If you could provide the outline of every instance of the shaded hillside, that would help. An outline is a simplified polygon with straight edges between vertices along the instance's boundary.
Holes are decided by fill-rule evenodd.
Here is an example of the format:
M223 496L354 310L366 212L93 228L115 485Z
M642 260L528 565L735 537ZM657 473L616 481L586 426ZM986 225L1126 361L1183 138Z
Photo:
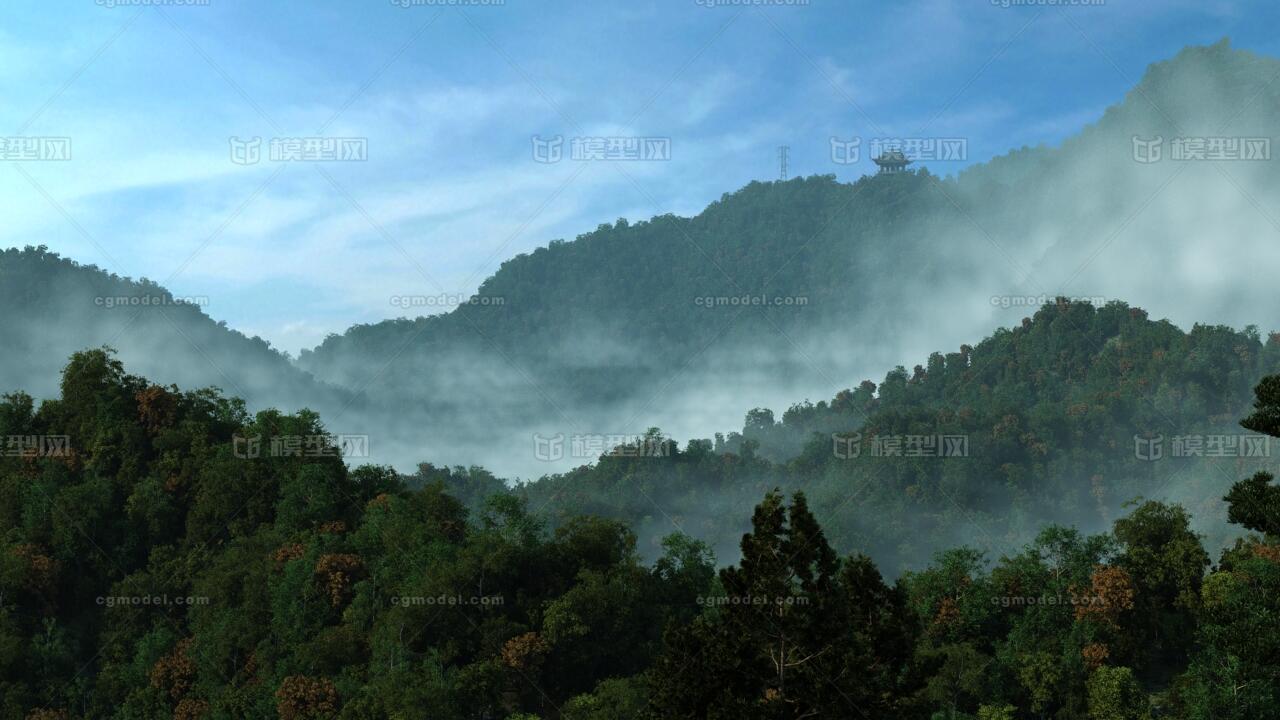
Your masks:
M683 396L691 414L708 412L717 421L722 405L751 378L757 387L786 392L789 378L808 383L815 367L839 367L814 330L821 328L856 333L873 326L885 332L894 320L858 311L885 301L870 278L886 278L895 266L930 264L926 238L891 246L896 228L909 220L907 208L929 202L927 175L905 174L898 177L872 177L847 186L828 176L781 183L754 183L724 197L694 218L664 216L636 223L622 221L510 260L480 286L476 297L501 303L465 305L445 315L358 326L299 356L299 365L324 380L348 386L362 386L376 369L379 379L366 390L378 404L418 418L432 430L403 440L433 443L431 456L454 450L450 443L435 444L443 433L466 443L481 433L494 441L464 457L526 475L544 470L529 464L525 451L532 431L636 432L643 429L634 416ZM524 458L493 457L494 446L517 450Z
M1225 40L1153 65L1122 102L1059 147L1023 148L943 180L925 170L842 183L828 176L747 185L690 218L663 216L640 222L622 221L507 261L476 293L502 304L465 305L446 315L358 326L301 355L298 363L321 379L346 385L367 383L374 402L417 420L394 431L403 447L427 447L431 456L483 462L507 474L536 475L541 471L524 450L532 432L636 433L656 424L685 437L728 422L754 405L782 403L789 397L830 393L852 378L979 336L1057 295L1134 302L1176 322L1274 326L1266 281L1248 272L1249 265L1280 260L1276 236L1278 184L1274 163L1243 159L1249 140L1277 134L1280 61L1229 48ZM1178 160L1173 144L1188 139L1241 157ZM1134 140L1159 140L1163 154L1158 162L1139 162ZM469 444L477 429L486 433L486 442ZM744 295L763 305L734 304Z
M588 513L625 519L650 539L678 529L710 543L719 553L732 555L744 515L762 492L773 486L805 490L838 549L863 548L887 568L909 567L942 546L966 543L997 553L1021 545L1043 524L1061 521L1088 529L1108 527L1129 500L1140 497L1180 501L1198 517L1224 518L1219 499L1234 479L1270 460L1272 444L1236 426L1259 379L1280 369L1280 336L1263 341L1255 330L1198 325L1187 332L1119 302L1098 309L1086 303L1048 304L1017 328L1002 329L980 343L947 354L937 353L910 372L897 367L879 384L868 381L825 402L796 404L777 421L768 409L750 412L743 433L694 442L659 457L628 449L571 472L520 486L515 492L554 517ZM1200 528L1215 542L1223 540L1221 522ZM453 483L463 497L469 477Z
M38 444L25 454L0 454L0 718L291 718L346 717L510 717L519 710L542 713L595 690L596 683L638 675L660 650L663 627L693 618L714 572L704 548L685 540L673 540L669 559L652 568L639 564L633 538L621 524L586 518L552 534L512 502L474 517L438 486L409 493L388 468L347 469L338 447L327 441L296 455L264 452L289 437L325 437L328 431L315 413L246 412L242 403L213 392L166 390L132 374L102 350L74 355L63 373L59 396L37 405L25 394L0 397L0 436L66 439L61 444ZM261 438L263 454L250 458L240 439ZM593 627L586 635L572 627L594 608ZM623 594L601 608L595 600L601 592ZM538 666L536 687L526 678Z
M268 448L289 437L325 437L326 427L315 413L246 412L241 402L210 391L167 390L133 374L102 350L74 354L62 374L59 397L37 404L21 393L0 397L0 436L49 439L0 457L0 718L7 720L258 718L478 718L585 720L700 718L876 717L889 719L1082 720L1104 717L1254 720L1276 719L1277 644L1273 624L1280 595L1279 488L1267 472L1226 484L1224 517L1259 534L1223 550L1215 567L1185 508L1148 500L1097 535L1052 525L1001 557L969 547L951 548L892 584L860 549L844 555L829 525L866 507L817 513L805 493L763 492L748 514L724 517L743 524L740 560L718 570L706 546L682 534L669 535L652 565L642 562L627 524L596 517L561 517L550 531L526 503L501 494L472 512L446 488L462 478L429 471L426 486L411 490L387 467L347 468L337 446L322 441L314 453L245 455L242 439L256 437ZM1085 382L1102 381L1055 341L1076 340L1060 324L1079 320L1108 341L1143 349L1174 336L1127 309L1074 307L975 347L969 360L1016 344L1014 367L1079 369ZM1256 412L1243 423L1259 432L1280 433L1280 375L1258 385ZM694 444L671 463L738 468L761 463ZM1177 355L1218 357L1192 332ZM1257 339L1247 339L1237 369L1256 359ZM1045 402L1073 394L1049 387ZM792 660L781 683L778 658ZM1149 380L1158 362L1135 370ZM644 478L622 472L628 489Z
M62 358L74 350L111 344L129 364L161 382L222 387L255 407L312 405L352 432L370 436L373 459L407 469L426 456L448 464L480 463L503 476L529 478L570 469L588 457L548 463L535 456L533 438L565 434L636 435L656 425L681 438L732 425L753 406L782 406L798 397L825 397L854 380L987 334L1056 295L1133 302L1186 328L1195 323L1276 327L1268 280L1250 268L1280 262L1276 174L1273 162L1174 160L1172 142L1181 138L1233 141L1277 137L1280 63L1220 44L1187 49L1152 67L1124 99L1059 147L1022 148L943 180L925 170L842 183L829 175L747 185L689 219L668 215L634 223L623 220L509 260L477 290L479 300L442 315L357 326L302 354L296 363L208 318L200 307L169 304L166 289L107 275L36 249L0 255L0 293L10 310L1 321L18 351L0 362L0 386L50 393ZM1135 160L1135 139L1161 139L1162 160L1146 164ZM103 298L160 298L161 305L106 307Z
M336 405L344 394L313 379L260 338L249 338L204 314L203 298L175 298L168 290L146 279L138 281L109 274L92 265L82 265L39 247L0 251L0 303L8 310L0 315L0 331L9 350L0 360L0 390L21 390L45 397L56 393L57 370L64 358L77 351L106 345L117 349L122 360L157 382L191 387L216 386L258 408L273 406L290 409Z
M927 179L908 173L894 178L865 178L849 186L836 182L832 176L800 178L784 183L753 183L716 201L693 219L668 215L634 223L605 224L571 242L559 241L506 261L477 291L478 298L501 298L501 304L463 306L446 315L357 326L341 336L332 336L315 350L302 352L299 363L323 377L349 382L360 380L368 357L398 350L398 342L413 338L412 353L476 350L529 351L530 344L542 354L524 358L531 365L582 373L596 369L661 370L670 353L692 349L712 332L724 331L733 310L705 308L707 298L737 298L752 294L804 300L769 308L775 322L786 328L800 323L802 314L823 315L850 308L849 300L870 300L868 289L852 287L851 278L876 272L874 248L906 220L909 205L918 204ZM619 347L594 347L582 341L602 337L617 338ZM757 338L762 329L733 328ZM852 251L860 246L870 251L866 257ZM410 375L410 362L395 373ZM648 346L653 353L630 352Z

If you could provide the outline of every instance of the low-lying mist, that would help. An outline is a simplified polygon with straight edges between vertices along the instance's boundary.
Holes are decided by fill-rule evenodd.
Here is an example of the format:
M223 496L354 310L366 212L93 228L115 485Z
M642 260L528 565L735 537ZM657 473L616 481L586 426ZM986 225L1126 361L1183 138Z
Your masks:
M828 177L757 185L715 204L699 219L665 218L613 230L592 245L592 254L665 253L639 242L652 234L684 235L670 242L686 249L651 309L646 289L617 266L555 266L557 275L528 281L526 298L551 297L535 311L510 298L467 343L452 342L464 324L432 319L426 328L387 329L387 343L323 347L296 363L212 321L194 306L104 307L102 296L164 292L116 279L85 282L89 268L64 268L33 290L37 262L8 257L4 278L10 311L2 319L4 336L19 339L0 359L0 386L48 398L56 394L58 367L73 350L108 344L132 371L162 384L213 385L245 398L250 408L317 409L332 432L368 436L368 454L350 461L389 464L408 474L419 464L483 466L507 480L532 480L595 462L604 449L656 427L679 442L740 430L748 410L830 399L840 391L986 338L999 328L1016 326L1058 296L1129 303L1187 329L1198 323L1277 328L1271 278L1259 270L1280 262L1278 183L1269 140L1277 136L1279 63L1220 45L1189 50L1153 67L1123 102L1059 147L1023 148L945 179L923 171L841 184ZM733 245L743 228L768 226L807 192L816 197L805 232L765 249ZM660 508L638 529L642 535L679 527L668 515L689 518L737 513L759 499L758 487L696 507ZM1194 506L1217 502L1224 479L1178 478L1149 492ZM617 297L575 296L578 280L592 275L603 287L616 286ZM746 296L767 300L709 306L698 298ZM1095 521L1066 511L1059 520L1101 530ZM567 263L577 256L568 242L553 251ZM974 531L949 543L990 540ZM545 309L560 307L558 296L569 298L563 317Z

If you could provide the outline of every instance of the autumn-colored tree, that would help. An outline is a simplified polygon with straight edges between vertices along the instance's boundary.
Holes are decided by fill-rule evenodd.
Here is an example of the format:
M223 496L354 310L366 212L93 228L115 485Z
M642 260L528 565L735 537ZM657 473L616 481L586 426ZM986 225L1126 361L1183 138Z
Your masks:
M1111 567L1098 565L1090 577L1090 585L1086 589L1078 591L1072 587L1072 596L1076 620L1089 620L1101 623L1113 629L1118 629L1121 613L1133 609L1135 592L1132 581L1127 571L1119 567Z
M288 562L302 557L305 552L305 547L300 543L286 543L272 552L272 560L278 568Z
M1081 650L1081 655L1088 670L1092 671L1103 665L1110 656L1110 650L1105 644L1095 642L1085 645Z
M332 681L327 678L321 678L302 676L287 676L282 682L275 695L277 702L277 710L280 720L321 720L333 717L338 711L338 694Z
M156 385L151 385L146 388L138 391L134 396L137 403L139 419L148 432L153 434L162 428L172 425L177 416L179 399L176 394L176 388L169 389Z
M173 720L202 720L208 716L209 710L209 703L205 700L187 697L179 701L174 709L173 716Z
M512 638L504 643L501 653L502 661L506 666L515 670L523 671L535 665L541 656L546 653L550 646L535 632L528 632Z
M323 583L333 607L341 606L349 597L352 584L365 575L364 561L357 555L348 553L335 553L320 556L315 567L314 573Z
M192 688L197 672L196 665L189 655L193 640L189 637L179 641L169 653L160 658L150 670L151 685L163 691L174 700L182 700Z

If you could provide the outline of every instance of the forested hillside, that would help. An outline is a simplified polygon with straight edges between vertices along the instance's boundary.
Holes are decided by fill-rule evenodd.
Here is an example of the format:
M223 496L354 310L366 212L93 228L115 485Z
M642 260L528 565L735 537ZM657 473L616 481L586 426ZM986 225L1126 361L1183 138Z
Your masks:
M690 217L666 216L602 224L598 229L509 259L475 291L476 300L439 316L390 319L334 335L293 363L264 344L219 325L200 306L174 304L165 288L112 276L36 248L0 254L7 338L31 350L0 365L0 386L44 395L55 389L57 365L72 351L109 344L131 365L162 382L221 387L253 407L322 408L347 428L379 437L372 455L405 470L426 455L447 463L481 463L505 476L530 478L572 466L537 462L526 449L532 433L636 434L655 424L685 438L729 425L750 408L824 396L862 377L986 334L1056 296L1132 302L1187 328L1194 323L1271 326L1264 313L1270 287L1241 267L1273 255L1273 202L1280 184L1272 163L1174 156L1174 143L1189 139L1222 149L1276 136L1280 62L1223 43L1191 48L1152 66L1124 99L1058 147L1021 148L945 178L921 169L842 182L829 175L748 184ZM1138 146L1160 140L1159 161L1141 162Z
M783 183L753 183L724 197L693 218L665 215L631 224L623 218L569 242L553 241L549 246L506 261L476 292L478 298L501 298L501 303L464 305L450 314L356 327L301 355L301 365L326 378L352 383L363 377L366 356L393 353L406 338L413 338L411 360L421 361L430 353L470 350L529 353L521 359L544 371L567 369L563 384L587 395L591 368L644 372L664 371L681 353L693 350L712 333L737 330L738 336L765 339L753 311L752 322L726 328L739 306L714 309L714 300L754 295L801 300L766 308L777 323L786 329L871 298L870 288L855 280L886 269L883 247L927 195L928 177L912 173L893 177L867 177L851 184L837 183L833 176L816 176ZM614 338L627 354L594 348L590 340ZM395 370L399 378L413 374L413 361ZM769 345L786 341L769 335ZM852 252L859 245L866 254Z
M620 449L574 471L518 486L515 492L553 515L596 514L634 522L643 540L679 529L711 543L721 555L732 554L746 514L766 488L804 489L839 550L862 549L890 570L917 565L936 548L964 542L999 552L1022 544L1047 522L1063 522L1091 530L1108 527L1130 499L1157 498L1185 503L1216 543L1225 540L1220 498L1235 477L1268 461L1274 449L1255 434L1243 433L1234 423L1249 405L1253 384L1280 369L1280 337L1261 338L1255 330L1196 325L1187 332L1120 302L1096 308L1086 302L1047 304L1016 328L998 330L981 343L931 355L910 371L897 367L878 384L868 380L828 401L795 404L777 420L769 409L752 410L741 433L692 442L657 457ZM471 475L459 472L454 482L463 498Z
M437 480L412 491L387 467L348 468L315 414L245 413L242 403L210 391L186 392L132 376L106 352L73 355L63 374L59 398L35 405L27 395L8 395L0 403L0 429L8 450L0 460L0 717L18 720L257 718L383 718L615 720L622 717L757 720L807 717L946 718L1001 720L1170 717L1200 720L1267 720L1280 717L1273 619L1280 608L1279 488L1265 472L1228 487L1224 516L1259 534L1224 550L1216 565L1180 506L1150 501L1129 510L1097 536L1051 525L1022 547L999 556L964 547L941 553L926 567L890 583L866 555L837 551L804 493L761 492L735 563L718 571L705 545L673 533L652 565L638 560L634 535L622 522L586 516L561 519L551 531L522 499L499 492L472 513ZM1255 412L1243 423L1250 431L1280 436L1280 377L1259 384Z
M752 410L742 431L719 439L667 443L672 452L658 457L575 455L577 469L517 485L514 491L552 519L590 512L633 524L643 557L657 557L663 535L679 530L706 541L724 558L733 558L750 509L768 487L806 489L839 549L861 548L892 572L918 566L933 549L968 541L999 551L1026 541L1045 522L1068 522L1090 530L1107 527L1131 498L1158 498L1185 503L1214 542L1225 539L1219 498L1230 478L1263 460L1231 424L1246 407L1251 384L1279 368L1276 340L1219 326L1196 326L1187 331L1117 302L1100 308L1079 302L1046 304L1020 327L1002 329L981 343L923 357L914 369L898 368L876 383L866 380L826 401L797 403L775 417L771 410ZM387 418L414 418L437 403L396 414L398 405L376 406L315 382L265 345L223 328L191 305L113 306L94 298L172 297L156 286L120 280L37 249L3 254L12 306L30 305L39 313L5 316L13 337L34 351L10 355L10 370L17 378L39 376L41 355L71 349L74 330L57 323L74 301L84 322L103 316L97 332L156 341L156 348L124 358L149 370L164 363L163 382L213 378L229 394L257 395L253 406L314 407L340 422L339 432L362 431L375 452L397 438L396 427L422 430L413 422L388 423ZM506 488L501 479L479 469L425 471L425 475L445 480L468 503ZM1139 458L1139 441L1159 441L1165 456L1153 461ZM436 442L420 448L414 460L450 464L430 453ZM532 458L530 436L517 436L515 451ZM941 458L946 443L963 443L963 455ZM453 424L455 433L475 431L464 410L462 420ZM480 442L494 445L498 430L476 430ZM926 180L903 176L904 186ZM1199 450L1182 448L1188 438Z
M346 386L367 382L374 367L383 372L367 389L377 404L420 417L420 440L451 454L434 417L466 417L498 439L493 445L512 448L532 431L556 432L572 421L598 432L637 432L654 423L686 436L782 398L833 392L844 382L989 332L1054 296L1130 301L1187 327L1194 323L1271 326L1259 315L1271 290L1263 280L1241 276L1241 264L1271 257L1279 178L1272 163L1242 160L1246 139L1276 137L1280 63L1222 43L1186 49L1170 60L1154 64L1124 99L1058 147L1021 148L942 179L928 169L843 183L828 175L749 184L689 218L666 215L636 222L620 221L508 260L476 291L479 300L444 315L357 326L301 355L300 365L322 379ZM534 473L520 457L469 446L470 457L523 477ZM1185 156L1186 141L1212 148L1217 138L1217 156ZM1144 161L1137 146L1159 140L1159 161ZM413 431L400 428L407 447L419 440Z
M0 720L1280 720L1280 320L1275 279L1280 259L1280 2L1263 0L1145 3L1073 0L507 2L503 0L277 3L141 0L19 2L0 12L0 73L10 134L0 137Z

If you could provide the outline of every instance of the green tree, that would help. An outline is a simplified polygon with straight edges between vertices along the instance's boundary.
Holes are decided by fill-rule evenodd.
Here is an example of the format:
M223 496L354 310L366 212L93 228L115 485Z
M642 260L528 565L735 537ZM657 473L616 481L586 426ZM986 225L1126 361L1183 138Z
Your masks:
M651 711L655 717L698 718L788 718L816 714L846 716L862 712L888 718L909 717L914 711L910 700L923 681L912 672L917 625L902 588L886 586L868 558L855 556L841 562L830 548L802 493L795 494L789 509L778 492L770 492L755 510L751 532L743 537L741 562L719 572L724 595L690 626L668 633L666 653L659 659L651 675ZM834 634L831 628L849 628Z
M1205 570L1210 562L1197 534L1190 529L1190 517L1182 507L1151 501L1140 504L1127 516L1116 521L1113 534L1122 547L1115 563L1127 572L1135 585L1134 611L1128 614L1130 646L1136 649L1135 670L1144 676L1165 681L1184 666L1194 640L1195 617L1200 605L1200 590Z
M1151 717L1148 699L1129 668L1104 666L1094 670L1088 681L1088 700L1089 716L1091 720L1147 720Z

